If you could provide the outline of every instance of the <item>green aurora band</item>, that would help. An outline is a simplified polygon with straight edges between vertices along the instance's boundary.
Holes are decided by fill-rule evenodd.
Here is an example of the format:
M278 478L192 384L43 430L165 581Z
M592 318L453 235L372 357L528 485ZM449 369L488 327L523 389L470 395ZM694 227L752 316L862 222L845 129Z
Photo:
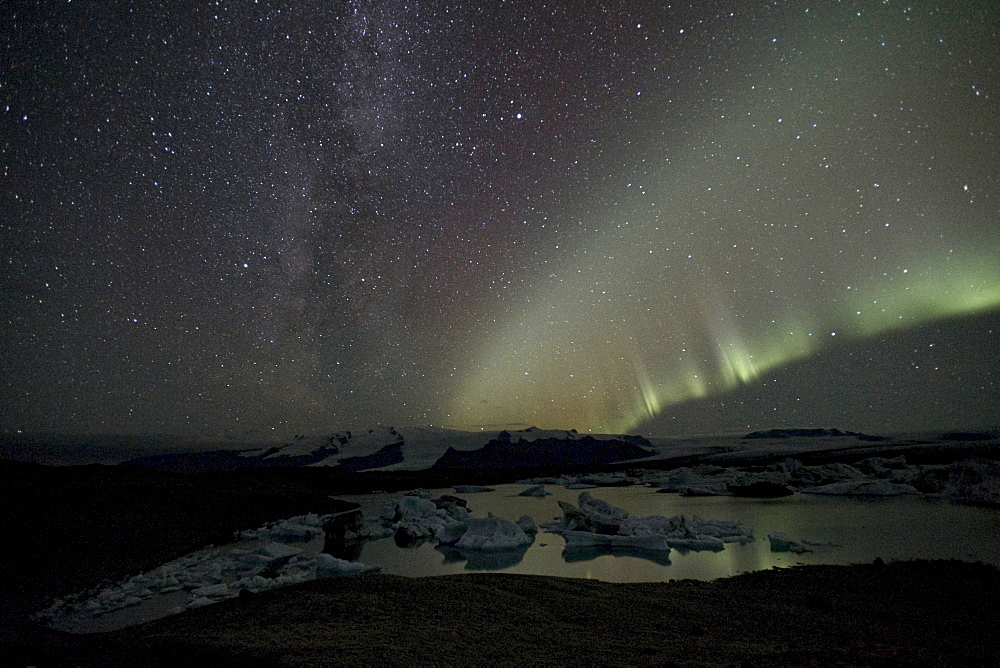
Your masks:
M629 431L670 405L723 393L844 338L859 339L940 319L1000 309L1000 224L988 193L993 173L978 173L973 165L995 164L988 141L975 142L957 129L993 127L969 90L951 84L930 42L898 25L839 25L790 26L771 62L738 62L698 95L721 102L671 135L661 131L654 115L644 131L622 140L621 178L608 177L600 207L566 206L565 218L588 221L588 243L552 251L544 264L552 272L535 280L518 309L506 314L462 370L446 420L461 428L531 423L542 427L611 432ZM890 51L883 46L887 34L900 45Z

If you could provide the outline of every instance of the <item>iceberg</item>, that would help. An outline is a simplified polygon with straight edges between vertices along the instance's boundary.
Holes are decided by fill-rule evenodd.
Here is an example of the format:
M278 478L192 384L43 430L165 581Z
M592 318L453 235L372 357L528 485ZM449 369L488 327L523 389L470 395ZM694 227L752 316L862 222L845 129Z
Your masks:
M321 553L315 558L316 572L316 578L323 578L336 576L349 575L379 570L378 567L369 566L361 563L344 560L325 553Z
M538 533L538 527L531 516L526 515L519 518L516 523L527 535L532 536Z
M375 568L362 564L343 560L324 553L307 559L298 526L311 531L322 526L327 517L312 515L277 522L243 534L258 542L228 547L214 547L187 555L129 579L117 585L75 594L56 601L39 615L57 629L72 630L78 623L94 619L111 612L138 605L162 596L182 597L178 604L170 607L152 606L153 612L141 610L125 619L112 622L109 629L142 622L162 615L199 607L237 596L242 591L258 592L317 578L366 572ZM290 545L275 540L279 535L298 544Z
M588 492L582 492L579 497L579 507L560 501L564 517L542 525L548 531L562 535L566 541L567 549L589 548L601 546L668 551L672 548L687 550L722 550L727 542L746 542L753 539L752 530L733 520L705 520L695 516L678 515L670 518L662 516L632 517L624 510L594 497Z
M607 535L575 530L570 530L562 533L565 540L567 548L592 547L606 546L648 550L660 550L668 552L671 548L666 536L659 534L629 535Z
M456 493L483 493L495 491L495 488L477 485L461 485L453 487Z
M460 549L499 550L509 550L524 547L531 544L533 540L516 522L495 517L491 515L486 518L471 518L466 525L466 530L454 546Z
M782 532L773 532L768 535L768 539L770 543L770 550L773 552L791 552L797 554L802 554L813 550L800 542L792 540L788 535Z

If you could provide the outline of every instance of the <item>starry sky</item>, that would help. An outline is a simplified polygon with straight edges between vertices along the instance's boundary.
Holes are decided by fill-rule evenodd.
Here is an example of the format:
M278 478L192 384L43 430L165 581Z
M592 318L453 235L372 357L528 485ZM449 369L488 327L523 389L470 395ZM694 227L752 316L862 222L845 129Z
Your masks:
M1000 9L991 2L664 2L533 2L190 0L179 2L14 0L0 4L0 319L0 430L196 434L251 438L378 424L495 428L518 426L671 434L794 425L880 430L996 424L1000 392L1000 134Z

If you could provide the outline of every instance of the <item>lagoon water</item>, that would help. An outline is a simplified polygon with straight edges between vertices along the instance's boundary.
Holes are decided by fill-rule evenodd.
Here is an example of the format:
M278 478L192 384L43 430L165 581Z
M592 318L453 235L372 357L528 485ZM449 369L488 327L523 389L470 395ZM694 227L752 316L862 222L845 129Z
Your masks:
M736 520L753 530L756 539L745 544L729 543L719 552L639 551L596 549L566 551L563 537L542 530L528 548L512 552L468 551L437 547L434 540L401 549L392 538L364 542L354 553L335 556L379 567L386 573L415 577L474 572L498 572L595 579L613 582L651 582L685 579L711 580L750 571L801 564L851 564L875 560L949 558L1000 564L1000 512L996 510L953 505L946 501L912 497L858 498L801 494L775 499L752 499L732 497L683 497L676 494L661 494L647 486L595 488L588 491L594 496L626 510L633 516L693 514L707 520ZM84 600L61 609L50 622L55 628L78 633L112 630L170 614L192 604L196 597L191 591L165 591L108 612L91 614ZM528 485L500 485L492 492L458 494L477 518L490 513L513 521L527 514L540 524L562 515L557 500L577 503L580 492L559 486L545 486L552 494L542 498L518 496ZM207 548L179 560L192 565L194 580L207 567L229 562L234 549L255 546L260 540L255 538L224 546ZM392 509L401 493L340 497L360 503L366 516L375 518L385 509ZM794 540L818 543L811 552L800 554L771 552L767 534L781 531ZM303 542L292 541L306 558L316 556L324 547L323 535L314 535ZM430 490L433 499L454 490ZM225 576L229 582L241 575L237 573Z
M484 571L598 579L616 582L646 582L686 579L709 580L755 570L803 564L850 564L881 559L951 558L1000 564L1000 511L952 505L948 501L909 497L857 498L802 494L775 499L752 499L733 497L683 497L676 494L661 494L645 486L596 488L589 493L629 512L632 516L694 514L706 519L736 520L753 529L756 539L746 544L729 543L722 552L686 552L671 550L667 559L655 552L601 551L597 550L566 552L562 537L541 531L528 549L517 553L465 553L437 548L431 542L401 549L391 538L366 543L356 560L381 567L383 572L408 576L425 576ZM517 496L528 485L499 485L494 492L461 494L476 517L491 513L511 521L527 514L540 524L561 515L557 499L577 504L579 491L557 486L545 486L553 495L539 498ZM803 554L771 552L767 534L782 531L794 540L829 544ZM388 494L342 498L361 502L366 513L393 503ZM433 498L453 490L432 490Z

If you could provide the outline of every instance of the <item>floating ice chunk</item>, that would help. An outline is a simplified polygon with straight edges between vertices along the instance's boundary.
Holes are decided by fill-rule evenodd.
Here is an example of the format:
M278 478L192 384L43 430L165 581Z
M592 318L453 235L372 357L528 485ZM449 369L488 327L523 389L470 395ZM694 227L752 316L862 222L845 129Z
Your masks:
M679 550L702 551L722 551L725 547L725 541L717 537L705 535L693 538L683 538L667 537L667 541L669 545Z
M567 548L594 547L600 546L621 547L663 551L667 551L671 549L666 537L661 534L627 535L629 536L601 534L583 531L570 530L562 532Z
M857 469L868 475L883 478L890 477L899 471L907 469L908 465L904 455L900 455L894 458L872 457L859 461L854 465Z
M446 508L439 507L437 503L424 498L408 495L399 500L393 513L387 520L398 544L402 546L427 538L434 537L446 527L463 523L469 514L465 508L455 503L448 503Z
M519 518L516 523L526 535L532 536L538 533L538 528L533 519L529 516L526 515Z
M279 522L268 532L272 537L287 540L308 540L322 532L322 528L312 525L290 521Z
M264 577L260 575L252 575L240 579L234 582L231 586L232 589L237 590L245 589L254 592L261 591L273 588L274 584L272 579Z
M627 486L640 483L638 479L622 471L616 472L604 472L585 475L578 478L577 484L587 484L595 486Z
M220 583L192 590L191 594L197 597L220 598L230 596L229 587L224 583Z
M192 590L212 585L217 583L204 578L190 577L182 581L182 588Z
M467 523L458 523L443 525L439 528L435 534L435 538L443 545L453 545L463 536L467 529Z
M692 531L697 534L717 537L726 542L734 542L754 539L752 530L736 520L705 520L697 516L680 516L690 526Z
M262 554L249 553L236 556L235 557L236 562L245 568L249 568L264 567L274 559L270 557Z
M714 484L705 484L679 487L678 492L681 496L690 497L718 496L728 494L728 488L726 483L718 483Z
M883 479L874 480L866 479L851 479L814 487L808 487L800 490L805 493L835 495L886 496L910 495L919 494L918 490L909 484L897 483Z
M321 553L315 558L316 568L316 578L323 578L335 576L356 574L368 571L378 570L378 568L359 563L336 558L329 554Z
M428 499L417 497L419 496L406 495L400 499L396 506L394 520L400 522L415 522L430 516L436 516L438 509L436 505Z
M495 491L495 488L477 485L460 485L454 487L455 492L460 494L463 493L469 494L470 493L482 493Z
M269 542L260 547L260 554L264 555L272 560L287 557L291 557L300 554L303 549L294 547L281 543Z
M940 473L945 476L946 482L943 490L953 503L996 508L1000 507L1000 462L978 458L971 458L950 464Z
M239 535L246 539L256 538L274 540L307 540L321 533L323 523L328 516L322 516L314 513L298 516L277 521L256 529L244 531Z
M558 502L564 513L562 520L541 525L547 530L564 535L567 539L567 548L601 545L653 549L722 550L726 542L746 542L753 539L752 530L733 520L704 520L696 516L686 516L680 515L669 518L657 515L646 517L630 517L628 512L584 492L579 496L580 508L565 502Z
M772 552L791 552L797 554L801 554L812 551L811 549L800 542L792 540L788 535L782 532L773 532L768 535L768 539L770 543L770 548Z
M545 491L544 485L540 484L529 488L519 493L518 496L533 497L542 497L550 495L550 492Z
M490 516L486 518L473 518L468 521L466 531L454 545L461 549L499 550L514 549L530 545L533 539L525 533L519 525L509 520Z
M660 487L659 491L666 493L675 492L690 496L700 496L721 494L726 492L727 484L733 480L738 474L734 469L705 465L694 468L682 467L664 474L660 473L646 477L648 481L655 486Z
M616 520L623 520L629 516L628 512L624 509L618 508L603 500L593 497L590 493L585 491L580 494L578 498L580 505L580 509L589 516L603 521Z

